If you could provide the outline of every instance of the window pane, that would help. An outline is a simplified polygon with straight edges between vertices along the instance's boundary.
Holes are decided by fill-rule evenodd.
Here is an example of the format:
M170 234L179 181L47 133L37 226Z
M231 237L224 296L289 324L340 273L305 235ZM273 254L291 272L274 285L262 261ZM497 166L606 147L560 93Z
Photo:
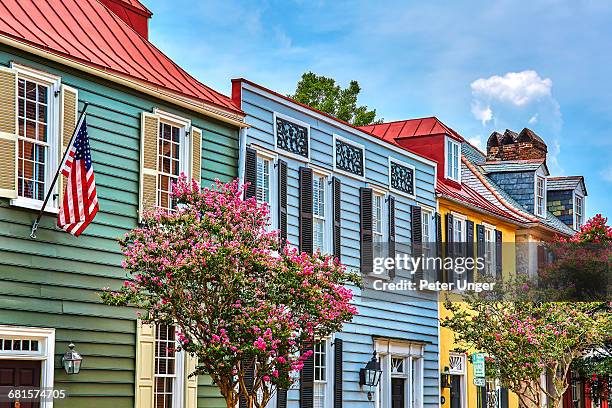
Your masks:
M156 327L155 352L155 366L154 370L155 380L155 407L173 408L173 391L175 387L174 383L176 379L175 367L176 359L175 351L176 347L175 336L175 327L171 325L158 324Z
M313 223L313 245L314 245L313 249L316 253L317 250L321 252L325 252L324 243L325 220L320 218L314 218Z
M266 203L270 204L270 173L271 161L259 156L257 159L257 183L256 198L259 203Z
M325 217L325 192L326 178L321 176L315 176L313 180L313 214L316 216Z

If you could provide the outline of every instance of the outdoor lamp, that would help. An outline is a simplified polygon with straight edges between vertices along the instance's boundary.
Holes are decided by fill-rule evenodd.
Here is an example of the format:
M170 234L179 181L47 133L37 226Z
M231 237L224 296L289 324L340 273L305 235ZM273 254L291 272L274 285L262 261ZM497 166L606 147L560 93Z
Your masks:
M81 365L83 359L81 355L74 349L75 345L72 343L69 344L69 349L62 358L62 363L64 367L65 371L68 375L77 374L79 373Z
M444 370L441 374L441 388L450 388L451 386L450 376L449 372L449 368L446 366L445 365Z
M372 359L366 364L365 368L360 368L360 385L370 387L370 391L368 391L368 400L372 400L373 395L371 389L373 387L377 387L380 381L382 373L381 366L376 356L376 351L374 351Z

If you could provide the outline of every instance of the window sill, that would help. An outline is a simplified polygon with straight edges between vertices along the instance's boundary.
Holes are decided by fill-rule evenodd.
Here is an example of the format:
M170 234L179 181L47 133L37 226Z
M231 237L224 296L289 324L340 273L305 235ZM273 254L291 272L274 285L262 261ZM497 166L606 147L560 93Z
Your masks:
M43 201L30 199L21 197L10 200L10 205L12 206L25 208L40 211L43 205ZM59 208L55 207L51 204L48 203L45 209L44 213L53 214L59 214Z

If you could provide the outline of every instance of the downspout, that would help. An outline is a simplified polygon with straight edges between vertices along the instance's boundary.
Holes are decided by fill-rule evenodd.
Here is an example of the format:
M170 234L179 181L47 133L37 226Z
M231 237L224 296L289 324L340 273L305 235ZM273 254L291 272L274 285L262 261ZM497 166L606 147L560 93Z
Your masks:
M244 127L239 129L239 149L238 172L239 186L241 189L244 184L245 168L246 146L247 130L248 129Z

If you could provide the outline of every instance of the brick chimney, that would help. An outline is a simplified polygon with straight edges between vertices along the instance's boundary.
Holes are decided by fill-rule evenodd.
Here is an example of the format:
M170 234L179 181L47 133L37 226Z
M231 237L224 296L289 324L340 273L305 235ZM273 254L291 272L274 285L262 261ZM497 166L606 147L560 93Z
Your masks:
M507 128L503 135L498 132L493 132L490 136L487 142L487 161L496 161L546 159L547 151L547 147L544 141L534 132L528 128L524 128L519 134Z
M132 28L140 35L148 40L148 21L153 14L141 3L137 0L98 0L103 4Z

